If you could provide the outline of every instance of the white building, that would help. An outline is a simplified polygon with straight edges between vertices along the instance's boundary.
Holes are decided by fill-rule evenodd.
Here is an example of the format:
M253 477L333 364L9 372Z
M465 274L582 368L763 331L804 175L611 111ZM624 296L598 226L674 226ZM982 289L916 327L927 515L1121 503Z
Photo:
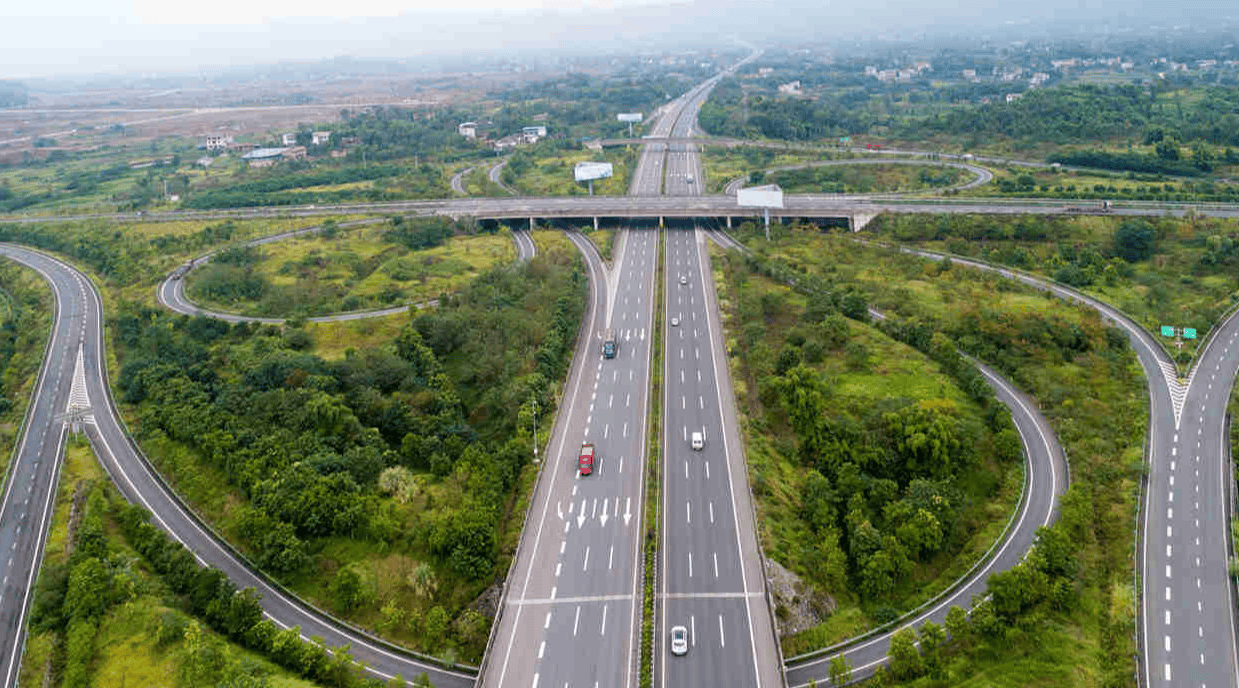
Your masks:
M282 144L285 146L291 146L296 144L296 133L284 133L282 136Z
M204 137L204 148L209 151L223 150L233 143L233 137L229 135L215 134L209 134Z
M1008 93L1005 97L1005 102L1009 104L1024 97L1022 93Z
M458 132L460 135L471 139L476 137L477 124L474 122L465 122L458 125Z
M524 143L532 144L543 138L547 135L547 129L545 125L523 126L521 137Z
M312 145L327 145L330 141L332 131L318 131L312 133L312 139L311 141Z
M796 80L785 84L781 84L776 88L780 94L791 95L799 95L801 92L801 81Z

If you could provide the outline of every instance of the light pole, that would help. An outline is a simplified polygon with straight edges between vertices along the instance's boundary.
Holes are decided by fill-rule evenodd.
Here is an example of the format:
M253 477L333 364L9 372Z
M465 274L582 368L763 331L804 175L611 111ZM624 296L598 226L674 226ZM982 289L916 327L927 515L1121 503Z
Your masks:
M539 462L537 446L537 404L536 397L531 399L533 408L533 458L535 465Z

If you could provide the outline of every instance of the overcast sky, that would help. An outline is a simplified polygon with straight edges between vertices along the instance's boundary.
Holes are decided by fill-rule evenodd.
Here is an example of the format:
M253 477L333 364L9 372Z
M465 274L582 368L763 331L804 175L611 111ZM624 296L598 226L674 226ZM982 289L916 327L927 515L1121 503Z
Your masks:
M427 55L471 56L547 48L597 50L638 45L644 39L668 49L708 43L728 44L730 35L752 36L761 27L774 36L871 38L877 32L904 29L908 36L924 30L1019 23L1029 20L1074 20L1086 28L1094 16L1141 15L1166 22L1192 4L1203 17L1216 17L1225 0L1044 0L1000 3L989 0L714 0L215 0L200 3L172 0L8 0L0 11L4 40L0 42L0 79L66 75L181 72L297 60L317 60L347 55L360 58L412 58Z

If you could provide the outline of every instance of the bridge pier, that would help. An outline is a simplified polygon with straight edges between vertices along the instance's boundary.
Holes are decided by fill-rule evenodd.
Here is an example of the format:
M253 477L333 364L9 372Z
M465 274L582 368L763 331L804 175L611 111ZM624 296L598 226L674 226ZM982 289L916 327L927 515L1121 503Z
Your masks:
M732 229L732 218L730 215L726 216L726 226L728 230Z
M529 227L530 231L533 231L536 227L536 225L535 218L531 217L529 219Z
M599 220L597 216L593 216L593 221L594 231L598 231L599 229Z
M663 216L659 216L659 228L664 230L665 226L665 221Z

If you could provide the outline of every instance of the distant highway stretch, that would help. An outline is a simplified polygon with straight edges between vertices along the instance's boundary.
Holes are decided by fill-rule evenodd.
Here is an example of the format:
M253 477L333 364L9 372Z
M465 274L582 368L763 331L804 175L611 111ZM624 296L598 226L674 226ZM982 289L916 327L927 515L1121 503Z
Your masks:
M269 207L255 207L220 210L183 210L152 212L140 216L134 213L101 213L55 216L0 215L0 223L64 222L77 220L142 221L212 220L275 217L307 217L365 213L380 213L524 220L546 218L757 217L761 214L750 208L739 208L734 196L719 194L698 196L608 196L469 198ZM1075 214L1070 209L1095 202L1072 199L1004 199L954 198L917 199L886 195L834 195L786 194L783 210L772 212L772 217L846 217L854 214L905 213L998 214ZM1239 204L1117 201L1108 214L1130 216L1183 215L1188 212L1215 217L1239 217Z

